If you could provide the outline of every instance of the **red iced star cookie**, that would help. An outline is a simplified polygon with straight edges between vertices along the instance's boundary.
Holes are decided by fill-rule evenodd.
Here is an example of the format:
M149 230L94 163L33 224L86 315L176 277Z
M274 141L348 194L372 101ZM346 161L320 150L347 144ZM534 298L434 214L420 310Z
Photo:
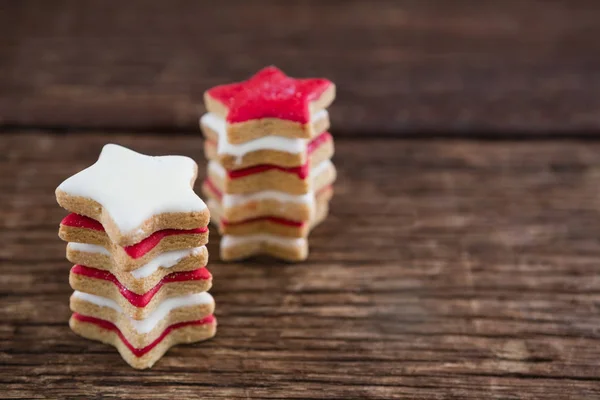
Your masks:
M225 120L230 123L238 123L260 118L275 118L298 122L304 124L308 122L310 118L309 103L319 99L325 90L331 86L331 82L325 79L297 79L288 77L276 67L270 66L260 71L247 81L214 87L207 92L209 96L223 104L229 109Z
M328 127L328 117L325 109L335 98L335 86L331 81L319 78L299 79L289 77L272 65L263 69L246 81L217 86L205 92L205 101L207 110L226 120L228 140L232 143L241 143L261 137L273 135L296 138L310 138L320 133ZM323 128L323 118L327 118L327 127ZM318 123L319 131L313 128Z

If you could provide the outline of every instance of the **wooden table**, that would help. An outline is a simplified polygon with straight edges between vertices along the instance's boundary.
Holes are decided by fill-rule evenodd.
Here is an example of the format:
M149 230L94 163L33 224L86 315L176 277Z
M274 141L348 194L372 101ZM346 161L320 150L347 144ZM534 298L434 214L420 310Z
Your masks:
M600 399L600 143L598 133L600 126L600 9L595 1L383 1L264 1L261 8L242 0L220 1L218 7L199 1L0 1L0 296L0 398L94 398L447 399ZM209 246L219 324L217 337L205 343L174 347L149 372L128 368L114 348L78 337L68 328L69 264L56 229L65 212L55 203L54 190L64 178L93 163L104 143L116 142L150 154L185 154L199 161L201 178L206 174L197 124L203 90L214 84L243 78L271 61L294 75L325 75L338 83L338 99L331 110L339 176L329 218L310 235L310 260L294 266L267 259L225 264L218 257L219 236L213 232Z
M65 246L56 235L59 220L66 214L55 204L54 189L62 179L93 162L108 137L100 134L50 134L43 132L14 132L0 140L2 188L0 203L2 273L0 378L3 397L48 398L111 396L126 398L381 398L590 398L600 395L599 359L600 327L598 267L600 144L593 142L485 142L466 140L338 140L335 161L340 173L329 219L312 234L310 260L293 266L269 260L224 264L218 259L218 235L213 234L209 245L219 326L218 335L209 342L173 348L151 371L136 371L127 366L112 347L76 337L68 328L69 264L64 258ZM110 140L150 154L179 153L199 159L203 176L200 138L188 135L167 137L147 134L113 134Z

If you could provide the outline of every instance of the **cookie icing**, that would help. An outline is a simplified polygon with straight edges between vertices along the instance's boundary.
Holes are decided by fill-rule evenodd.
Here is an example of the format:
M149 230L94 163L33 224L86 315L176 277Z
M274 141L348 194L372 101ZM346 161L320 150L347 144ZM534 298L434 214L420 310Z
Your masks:
M226 129L226 121L213 113L206 113L201 118L199 122L218 134L217 151L218 154L228 154L236 157L236 162L241 163L243 156L248 153L260 150L267 150L278 151L296 154L306 152L309 140L289 138L275 135L266 136L240 144L231 144L228 139ZM311 124L327 117L328 115L327 110L322 110L311 117Z
M234 207L252 202L256 202L264 200L274 200L283 203L288 202L293 203L310 205L314 203L315 199L314 193L312 191L302 195L293 195L285 192L275 191L262 191L249 194L224 194L222 198L222 203L224 208Z
M251 243L264 243L275 244L284 247L290 248L301 247L306 244L306 238L289 238L268 234L257 234L255 235L246 235L242 236L224 235L221 240L221 247L226 248Z
M83 243L69 242L67 245L68 249L75 251L90 253L95 253L104 255L109 256L111 255L109 251L105 248L103 246L91 244Z
M154 216L165 213L178 213L199 212L206 209L206 205L194 192L192 186L196 176L197 165L191 158L182 156L147 156L114 144L107 144L103 148L97 162L62 182L57 189L69 195L90 199L100 203L123 235L135 234L145 222Z
M173 267L186 257L193 255L199 255L207 248L204 246L194 247L196 248L170 251L159 255L146 264L139 268L130 272L132 276L137 279L141 279L151 275L160 268L164 268L167 269Z
M225 168L218 162L211 159L208 163L208 169L209 173L212 173L222 178L224 178L227 176L227 172Z
M261 70L246 81L213 87L207 91L207 95L229 108L226 119L227 123L238 123L261 118L276 118L304 124L308 123L310 119L310 103L319 99L326 90L333 86L332 82L323 78L297 79L286 76L282 71L272 65Z
M116 325L111 322L102 319L84 315L77 313L73 313L72 318L78 321L95 325L105 330L115 332L119 338L132 353L136 357L141 357L149 352L159 344L173 331L188 326L201 326L215 323L216 319L212 314L200 320L186 321L178 323L168 326L156 340L142 348L135 348L127 339Z
M212 172L221 178L227 177L231 179L235 179L240 178L254 174L260 173L275 169L288 173L296 174L299 179L305 179L309 173L309 166L307 162L304 166L287 168L275 165L258 165L238 170L227 170L218 162L214 160L209 160L208 167L209 173Z
M149 252L161 242L166 237L174 235L188 235L203 234L209 231L207 227L200 227L191 230L171 229L167 229L156 231L139 242L133 245L123 247L123 249L128 256L134 259L142 257ZM71 213L61 221L61 225L82 229L90 229L105 232L104 227L97 221L91 218L73 213Z
M114 300L110 299L104 297L86 293L77 290L73 292L73 296L82 300L96 305L100 307L105 307L113 309L119 313L123 313L122 309Z
M142 279L151 275L160 268L168 269L174 266L187 257L191 255L199 255L206 249L205 245L193 248L166 252L159 255L146 264L130 272L134 279ZM81 243L69 242L67 247L72 250L89 253L95 253L110 256L110 252L102 246Z
M294 167L288 168L275 165L258 165L238 170L227 170L218 162L214 160L210 160L208 164L208 171L222 178L236 179L251 175L260 173L275 169L288 173L295 174L297 175L299 179L305 179L308 177L314 178L333 166L332 162L329 160L325 160L311 168L308 162L304 165L299 167Z
M315 201L315 195L314 191L309 191L308 193L300 195L295 195L284 192L268 190L245 194L223 194L208 178L205 182L216 195L220 197L223 207L228 208L243 205L251 202L255 202L265 200L275 200L283 203L288 202L299 204L313 205ZM333 168L333 163L329 160L325 160L311 170L311 176L313 180L329 169ZM209 172L211 171L218 176L223 177L226 171L217 161L209 161Z
M307 161L304 165L296 167L284 167L276 165L257 165L242 169L236 170L231 170L227 171L227 174L230 179L235 179L272 170L278 170L290 174L294 174L300 179L305 179L308 177L310 170L309 164Z
M207 292L200 292L181 296L168 298L161 302L152 313L145 318L140 320L133 319L126 315L130 323L137 333L142 334L148 333L154 329L162 319L166 318L171 311L178 308L215 303L213 297ZM123 314L122 308L113 300L101 296L75 291L72 296L101 307L107 307Z
M314 180L315 179L320 175L334 167L333 163L329 159L323 161L317 165L310 169L310 178Z
M259 217L256 217L240 221L230 222L222 217L219 222L224 226L238 226L246 224L250 224L256 222L260 222L265 221L273 223L290 227L294 227L299 228L305 226L309 221L297 221L279 217L269 216L263 216ZM209 208L211 205L209 200L209 202Z
M110 282L116 286L122 296L131 304L136 307L145 307L162 287L165 284L176 282L194 281L201 280L208 280L212 277L210 273L206 268L202 267L192 271L174 272L165 276L152 288L143 294L138 294L130 290L117 279L117 277L108 271L80 265L76 265L71 268L71 273L84 276L93 279L100 279Z

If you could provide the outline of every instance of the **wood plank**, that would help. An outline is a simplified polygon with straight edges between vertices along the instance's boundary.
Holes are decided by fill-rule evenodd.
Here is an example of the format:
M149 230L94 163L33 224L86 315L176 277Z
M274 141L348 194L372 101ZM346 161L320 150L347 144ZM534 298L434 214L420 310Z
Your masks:
M527 399L592 398L600 396L599 352L600 296L597 261L600 256L598 218L599 142L501 142L380 140L376 141L338 140L335 161L340 173L329 219L312 234L309 262L289 266L269 260L224 264L218 258L218 234L212 233L209 247L219 322L218 336L206 343L174 347L151 371L138 372L128 367L112 347L79 338L68 330L69 264L64 258L64 244L56 237L57 224L65 213L55 204L54 189L62 179L94 161L107 136L92 133L56 135L41 133L3 135L0 145L0 256L3 274L0 285L0 385L4 398L118 397L123 398L236 398L307 399L482 398ZM205 173L199 140L189 136L115 134L112 140L150 154L178 153L192 156L201 162L200 177Z
M600 42L600 10L595 0L569 1L514 0L498 1L459 0L407 1L289 1L267 0L259 6L243 0L214 3L193 1L57 1L26 0L0 3L0 125L68 128L75 127L196 131L203 90L216 84L242 79L271 62L295 76L328 76L339 85L338 99L332 109L333 129L341 135L414 135L432 131L447 134L512 135L519 133L546 135L581 131L592 134L600 128Z

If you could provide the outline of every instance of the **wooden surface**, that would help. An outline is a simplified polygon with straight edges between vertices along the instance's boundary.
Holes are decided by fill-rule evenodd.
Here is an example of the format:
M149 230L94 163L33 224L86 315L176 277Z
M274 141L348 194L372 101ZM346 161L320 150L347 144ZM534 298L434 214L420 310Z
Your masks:
M212 85L245 78L265 65L275 64L296 76L326 76L338 83L339 95L331 116L338 135L419 135L429 132L447 135L512 135L516 132L539 135L596 133L600 125L600 9L596 0L489 0L370 0L244 1L159 1L1 0L0 13L0 126L47 127L59 130L81 127L115 129L196 131L203 91Z
M84 1L0 0L0 315L0 398L114 398L431 399L600 399L599 223L600 141L524 140L555 135L596 137L600 123L600 8L596 1L472 0L390 1L220 1ZM105 142L117 142L150 154L183 153L200 160L199 176L205 176L197 125L203 91L212 85L242 78L271 63L296 76L326 76L338 84L338 98L331 112L336 141L339 178L329 220L312 233L310 261L294 266L266 259L226 265L218 259L218 235L213 233L209 246L219 327L217 336L209 342L173 348L151 371L130 369L112 347L76 337L68 328L69 264L64 257L66 245L57 238L58 223L65 214L54 201L54 188L66 177L93 162ZM400 140L400 136L445 136L514 138L518 141L436 140Z
M567 141L480 142L476 141L338 140L335 162L340 172L330 218L312 234L310 260L300 265L283 265L269 260L225 265L218 260L218 235L212 233L209 247L220 330L210 342L173 348L152 370L141 372L128 367L112 347L76 337L68 328L69 264L64 258L65 244L57 238L58 223L66 213L55 204L54 189L61 180L94 161L102 145L109 140L152 154L177 153L191 155L201 163L201 141L194 137L118 134L109 137L93 133L54 134L17 132L0 137L0 264L0 398L209 398L447 399L590 399L600 397L600 338L599 221L600 143Z

